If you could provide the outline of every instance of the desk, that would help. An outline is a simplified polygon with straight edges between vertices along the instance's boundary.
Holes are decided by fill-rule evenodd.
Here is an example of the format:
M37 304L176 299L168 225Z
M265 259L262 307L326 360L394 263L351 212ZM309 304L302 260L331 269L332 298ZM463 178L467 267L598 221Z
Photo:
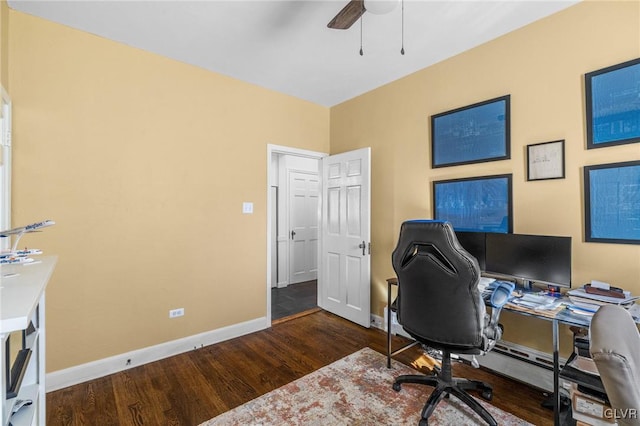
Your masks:
M537 313L528 309L523 309L511 304L507 304L502 309L519 314L539 319L546 320L551 322L552 330L553 366L553 380L554 412L554 425L560 425L560 400L559 377L560 373L559 350L559 323L575 326L587 328L589 327L592 316L582 315L576 314L567 309L562 309L549 316L549 312L541 311Z
M552 329L553 351L553 378L554 400L554 425L560 425L560 400L559 377L560 372L559 351L559 323L575 326L588 328L592 317L573 313L567 309L563 309L556 311L533 311L529 309L522 308L512 304L507 304L502 309L519 314L551 322ZM388 302L387 307L387 366L390 367L391 357L400 352L418 343L413 342L392 352L391 337L391 292L392 286L398 286L397 277L387 279L388 289L387 298Z
M392 313L392 309L391 290L392 286L397 286L398 284L397 277L387 279L387 283L388 287L387 292L387 356L387 368L391 368L391 360L393 356L409 348L418 344L418 342L416 341L403 346L392 352L392 334L391 330L392 320L391 321Z

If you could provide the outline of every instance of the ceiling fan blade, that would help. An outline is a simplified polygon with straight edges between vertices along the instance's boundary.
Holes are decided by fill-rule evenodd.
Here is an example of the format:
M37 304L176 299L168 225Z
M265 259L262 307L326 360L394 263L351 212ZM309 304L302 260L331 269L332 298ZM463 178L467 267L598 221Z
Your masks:
M327 27L333 29L347 29L351 27L362 15L365 11L364 0L352 0L328 23Z

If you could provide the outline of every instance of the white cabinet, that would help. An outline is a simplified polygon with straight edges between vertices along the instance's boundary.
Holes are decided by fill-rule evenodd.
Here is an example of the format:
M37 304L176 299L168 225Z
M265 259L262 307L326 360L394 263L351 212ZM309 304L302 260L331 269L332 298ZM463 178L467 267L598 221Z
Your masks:
M34 263L0 265L0 417L1 421L0 426L45 425L46 421L45 368L45 289L57 261L56 256L38 257ZM19 400L32 400L31 404L23 407L12 416L13 408Z

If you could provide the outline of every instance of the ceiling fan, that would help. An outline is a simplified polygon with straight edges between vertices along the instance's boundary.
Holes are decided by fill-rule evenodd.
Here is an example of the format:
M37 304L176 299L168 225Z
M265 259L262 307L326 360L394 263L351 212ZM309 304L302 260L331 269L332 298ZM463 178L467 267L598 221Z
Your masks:
M328 28L335 29L348 29L367 11L376 14L384 14L390 12L397 4L399 0L350 0L347 4L327 25Z

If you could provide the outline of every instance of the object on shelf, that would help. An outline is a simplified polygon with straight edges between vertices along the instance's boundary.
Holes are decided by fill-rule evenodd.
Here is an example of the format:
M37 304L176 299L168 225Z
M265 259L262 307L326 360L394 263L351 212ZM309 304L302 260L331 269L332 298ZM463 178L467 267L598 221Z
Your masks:
M43 228L51 226L56 223L52 220L45 220L40 222L36 222L25 226L2 231L0 231L0 238L5 238L14 235L16 236L15 240L12 247L11 252L17 252L18 243L21 237L26 233L35 232L40 230Z
M624 291L620 288L615 287L611 287L607 289L595 286L591 284L584 284L584 288L587 294L594 294L602 296L606 296L616 298L620 298L624 299L625 295Z
M42 250L36 249L30 249L26 248L22 250L18 250L17 247L20 239L25 233L36 232L43 228L54 225L56 223L51 220L44 220L44 221L33 223L26 226L0 231L0 238L10 238L12 235L16 237L10 250L0 252L0 264L17 264L34 262L34 259L28 256L42 254Z
M623 290L624 298L606 296L604 295L589 293L583 288L568 290L567 294L572 302L578 301L579 302L590 303L596 305L603 305L610 304L621 305L628 308L640 297L636 296L632 296L630 292Z
M17 399L15 403L12 410L12 415L18 412L23 407L31 405L34 401L30 399L21 400L23 399Z

